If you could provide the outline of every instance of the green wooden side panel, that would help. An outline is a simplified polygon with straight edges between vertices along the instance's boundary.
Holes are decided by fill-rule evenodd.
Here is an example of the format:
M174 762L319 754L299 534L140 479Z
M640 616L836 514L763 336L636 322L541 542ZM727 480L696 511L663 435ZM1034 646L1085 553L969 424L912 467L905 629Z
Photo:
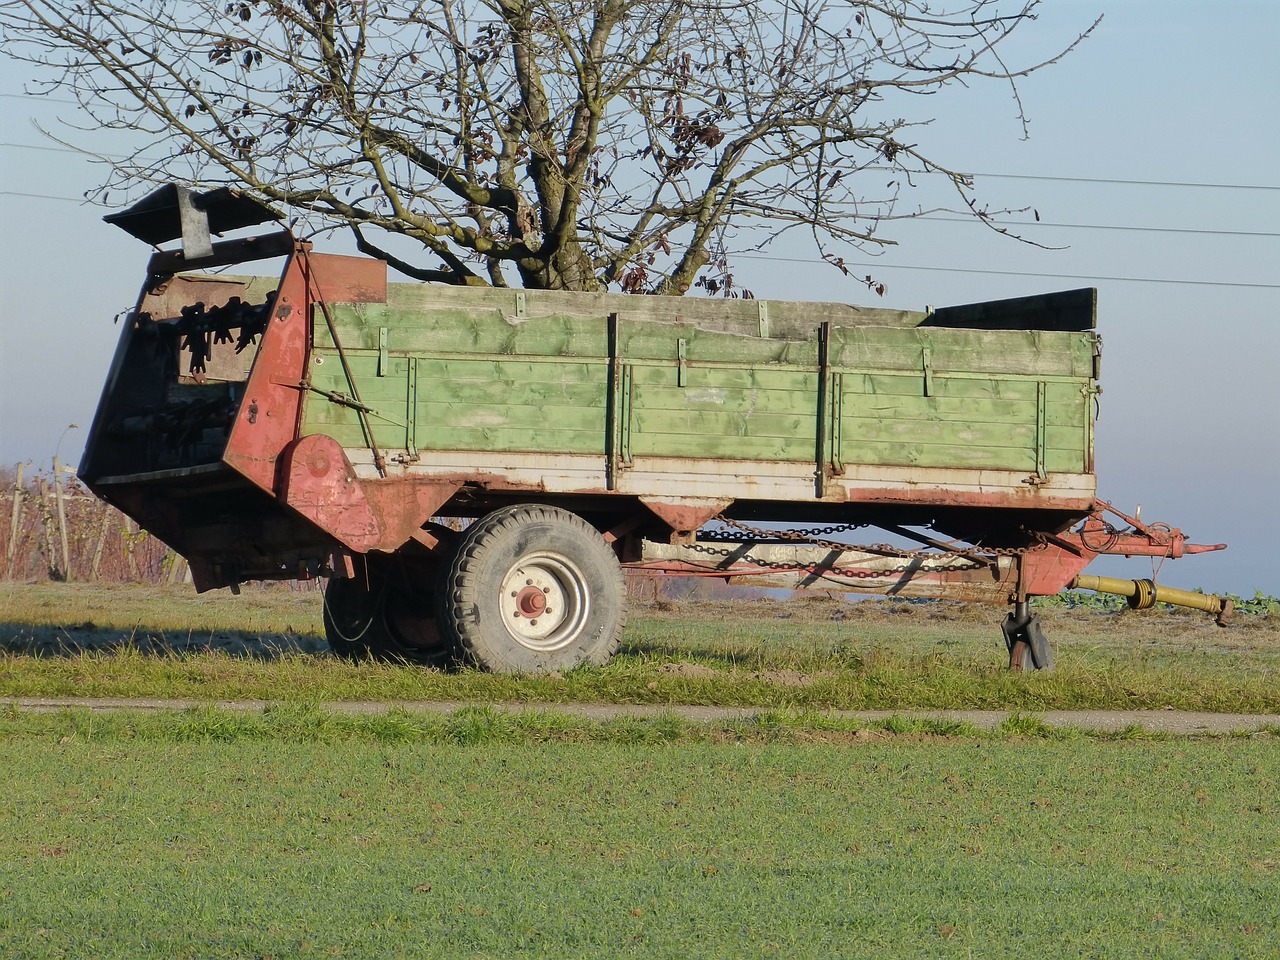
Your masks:
M401 310L382 304L335 304L331 309L340 340L345 350L378 350L379 332L384 327L388 332L387 348L394 352L421 355L499 355L545 357L558 356L607 357L607 320L602 317L551 317L523 322L508 322L501 314L491 311L444 308L423 312ZM326 323L312 319L316 346L333 346Z
M845 375L840 399L839 456L842 463L936 467L962 466L1034 472L1041 466L1046 472L1080 472L1088 469L1089 421L1092 399L1083 382L954 378L934 373L927 385L923 375L910 377Z
M382 328L387 331L386 347L390 352L433 356L466 355L608 358L608 317L553 316L519 320L495 311L442 308L423 313L394 308L383 304L336 304L330 309L342 344L345 350L378 350ZM624 320L620 322L618 355L629 359L678 361L678 341L685 340L686 358L694 362L722 362L749 364L815 364L817 359L816 334L806 340L773 339L702 330L688 323ZM316 346L331 347L333 342L325 322L313 322Z
M935 372L959 371L1004 376L1012 373L1029 377L1088 377L1092 375L1095 337L1092 333L1048 331L994 331L947 328L834 328L831 337L831 363L836 368L865 371L913 369L923 371L927 362Z
M660 456L699 456L719 459L809 461L814 459L818 374L801 369L737 368L726 366L689 366L682 379L676 366L656 367L633 366L630 432L630 449L633 455Z
M377 412L369 418L379 445L400 450L411 444L418 449L554 452L603 455L606 417L605 365L574 361L544 362L416 358L416 403L410 412L409 358L393 357L380 377L377 354L345 350L363 404ZM304 432L327 432L346 446L364 446L366 442L357 411L312 392L304 407ZM335 351L317 351L327 362L312 366L312 384L316 389L350 396L346 378Z
M854 464L1078 473L1090 469L1096 336L1088 332L986 330L883 325L832 327L828 344L825 448L837 469ZM471 304L458 297L434 305L334 304L331 312L377 442L385 450L564 453L605 457L611 360L608 317L575 313L519 315L492 304L516 302L509 292ZM792 321L783 336L733 332L668 317L648 320L622 316L617 326L616 366L625 373L616 409L622 470L637 456L816 463L820 379L818 330ZM341 401L352 393L323 317L313 317L315 351L309 373L314 390L305 397L303 431L329 433L345 446L362 447L368 442L358 412ZM752 329L749 316L737 328Z

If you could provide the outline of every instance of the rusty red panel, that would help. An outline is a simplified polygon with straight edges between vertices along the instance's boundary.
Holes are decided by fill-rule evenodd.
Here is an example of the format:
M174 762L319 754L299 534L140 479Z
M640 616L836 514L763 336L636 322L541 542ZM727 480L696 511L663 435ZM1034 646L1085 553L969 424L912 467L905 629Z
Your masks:
M387 266L385 262L364 257L354 257L314 253L307 256L319 297L330 303L385 303L387 299Z
M223 460L263 490L276 494L277 460L284 447L296 437L301 406L302 382L309 348L309 300L301 253L296 251L285 271L268 328L264 331Z
M347 547L358 552L376 550L391 551L403 545L459 488L461 482L439 482L409 478L394 478L383 480L363 480L358 477L337 441L325 435L316 434L299 439L285 451L281 473L285 503Z
M686 500L675 499L667 501L646 497L640 497L640 502L672 528L677 533L696 531L706 523L724 511L733 501L729 499L708 501L692 499Z
M379 520L383 537L377 549L393 550L401 546L417 533L462 486L463 480L428 480L420 478L393 478L379 480L366 479L362 481L366 496Z
M290 445L282 457L281 479L283 498L288 505L351 549L363 552L375 547L382 539L381 526L354 471L337 441L327 436L318 434L302 438Z
M995 508L1050 510L1077 514L1083 517L1093 510L1096 501L1091 497L1051 494L1029 485L1012 493L1004 490L992 491L952 490L935 487L898 489L872 488L851 488L844 492L836 490L830 492L840 494L839 499L850 502L918 505Z
M1022 559L1024 567L1023 590L1026 596L1053 596L1065 589L1070 583L1097 555L1087 549L1078 553L1052 543L1042 543L1028 551Z

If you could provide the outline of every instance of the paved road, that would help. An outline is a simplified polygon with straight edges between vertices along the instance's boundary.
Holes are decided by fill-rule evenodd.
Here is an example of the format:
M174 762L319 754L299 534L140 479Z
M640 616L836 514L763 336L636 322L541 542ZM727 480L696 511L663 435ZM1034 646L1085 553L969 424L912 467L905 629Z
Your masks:
M1034 715L1051 727L1103 732L1121 731L1135 725L1152 732L1184 735L1217 734L1264 729L1280 730L1280 715L1220 714L1171 710L1151 711L1090 710L1086 711L1046 711ZM484 705L505 712L545 711L601 720L625 716L648 717L673 714L694 722L713 723L752 717L762 712L760 708L677 705L668 706L578 703L496 703ZM174 699L54 698L0 697L0 708L12 706L25 711L50 712L66 709L87 709L95 711L137 710L179 710L210 706L223 709L261 712L270 704L263 700L209 701ZM894 711L830 710L827 715L871 722L894 716L933 718L966 722L982 729L994 729L1011 715L1011 711L988 710ZM424 712L449 713L474 704L455 701L332 701L320 705L333 712L360 715L382 714L394 709Z

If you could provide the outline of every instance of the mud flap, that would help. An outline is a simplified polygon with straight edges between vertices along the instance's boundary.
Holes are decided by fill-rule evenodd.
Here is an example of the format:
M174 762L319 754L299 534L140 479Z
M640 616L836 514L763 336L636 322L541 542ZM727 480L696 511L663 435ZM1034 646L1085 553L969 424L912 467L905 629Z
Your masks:
M1007 615L1001 626L1010 658L1009 667L1011 671L1020 672L1035 670L1052 670L1054 665L1052 648L1040 625L1038 615L1030 614L1028 605L1024 602L1015 605L1015 610Z

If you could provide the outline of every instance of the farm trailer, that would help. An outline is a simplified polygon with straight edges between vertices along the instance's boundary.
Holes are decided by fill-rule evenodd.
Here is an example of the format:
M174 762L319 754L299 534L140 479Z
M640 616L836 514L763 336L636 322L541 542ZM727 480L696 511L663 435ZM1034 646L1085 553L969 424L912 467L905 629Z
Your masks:
M153 253L139 299L126 319L82 461L83 482L185 556L198 591L256 579L327 578L324 626L335 652L439 663L460 657L496 671L549 670L605 661L617 647L625 620L624 570L765 585L971 601L1012 606L1001 627L1013 668L1048 667L1053 654L1027 602L1073 586L1127 593L1136 607L1167 599L1229 617L1229 603L1152 584L1080 577L1098 554L1171 558L1217 548L1190 544L1180 530L1126 516L1096 497L1093 449L1100 356L1093 289L917 312L814 303L652 297L388 283L383 261L318 253L284 229L212 243L215 234L273 221L272 211L228 189L198 194L170 185L108 220L157 247L181 236L182 247ZM271 278L208 275L208 270L275 259L284 266ZM854 544L852 532L867 526L891 532L898 543Z

